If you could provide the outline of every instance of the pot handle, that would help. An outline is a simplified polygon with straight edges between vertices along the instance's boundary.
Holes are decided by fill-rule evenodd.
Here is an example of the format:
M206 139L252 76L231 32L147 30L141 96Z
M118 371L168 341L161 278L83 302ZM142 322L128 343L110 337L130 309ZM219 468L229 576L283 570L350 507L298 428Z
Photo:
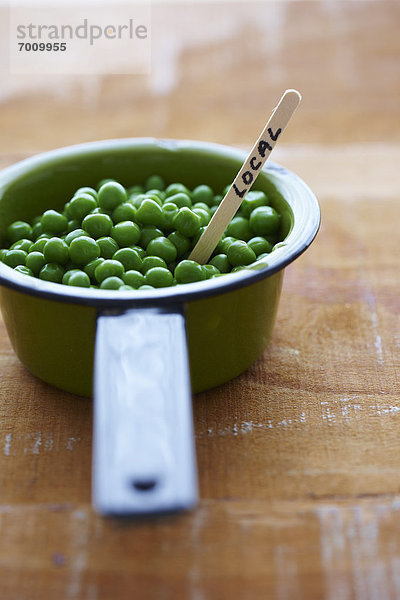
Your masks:
M159 308L133 308L121 314L103 312L98 316L95 355L93 470L93 504L99 513L105 515L139 515L177 511L193 507L197 500L197 480L191 402L191 394L184 317L180 308L164 311Z

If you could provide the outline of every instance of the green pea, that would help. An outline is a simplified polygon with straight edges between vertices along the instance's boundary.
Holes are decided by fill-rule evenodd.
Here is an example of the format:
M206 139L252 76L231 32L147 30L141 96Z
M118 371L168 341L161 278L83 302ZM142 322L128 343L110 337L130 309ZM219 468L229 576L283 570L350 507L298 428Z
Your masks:
M141 271L142 270L144 274L150 269L154 267L160 267L167 268L167 264L166 263L161 257L153 256L148 256L143 259Z
M149 226L147 227L143 227L141 231L140 244L143 248L147 248L147 246L151 240L161 236L163 236L163 234L162 230L153 226Z
M177 257L180 258L189 251L190 247L190 241L188 238L177 231L175 231L168 235L168 239L173 243L177 250Z
M160 205L154 200L145 198L142 202L137 210L136 218L141 224L146 225L153 225L157 226L162 224L162 209Z
M255 253L257 257L261 254L266 253L270 253L272 250L272 246L270 242L263 237L259 236L251 238L248 242L248 245Z
M212 217L215 213L218 207L217 205L214 205L210 207L210 216L212 219Z
M80 228L78 228L68 233L65 237L65 241L69 247L70 243L71 245L72 240L78 237L87 236L87 232Z
M57 237L51 237L46 243L43 249L43 253L45 258L48 263L54 263L65 264L69 259L69 254L68 245L61 239Z
M104 279L103 279L100 285L100 289L116 290L121 288L124 284L123 280L120 277L116 276L110 276Z
M231 270L231 265L226 254L222 253L220 253L213 257L209 262L210 265L212 265L217 268L220 272L221 273L227 273Z
M116 180L112 178L104 178L97 183L96 188L97 192L104 184L111 182L116 182Z
M194 189L192 193L192 200L195 202L203 202L209 206L212 204L214 197L214 193L212 189L207 185L201 184Z
M27 275L33 277L34 275L32 271L27 267L23 265L18 265L13 269L16 271L22 274Z
M174 273L177 283L188 283L205 280L206 278L206 273L203 269L201 265L194 261L190 260L182 260L176 267Z
M13 250L24 250L25 252L29 252L31 247L33 244L32 240L26 239L20 239L11 245L10 249Z
M147 290L154 289L154 287L150 285L145 284L141 286L137 289L142 290Z
M280 216L274 208L270 206L260 206L252 211L249 221L251 230L257 235L264 236L274 234L278 230L280 223Z
M120 286L119 291L132 291L136 288L134 288L132 286L124 284L125 285Z
M43 232L43 229L41 224L40 221L39 221L32 226L32 239L36 240Z
M97 281L95 277L95 269L105 260L102 258L98 258L88 262L86 266L85 264L84 270L88 275L93 283Z
M138 253L134 248L127 248L129 247L117 250L112 257L113 259L118 261L122 263L126 271L133 270L139 271L142 266L142 259Z
M80 265L85 265L100 256L100 250L99 246L96 241L91 238L87 236L81 236L73 239L69 247L69 254L71 259L75 264Z
M180 208L177 214L174 219L174 225L179 232L183 235L189 237L193 237L201 226L201 220L199 216L187 207L182 207L184 208Z
M162 227L164 231L173 231L174 227L173 221L178 211L178 207L174 203L170 202L166 202L162 208Z
M218 243L214 250L213 254L215 255L216 254L223 253L223 249L222 244L223 241L226 237L225 233L224 233Z
M72 273L69 278L68 283L69 286L73 286L89 288L90 286L90 279L88 275L83 271L77 271L73 273Z
M203 264L203 269L206 275L206 278L209 279L218 274L221 274L218 268L215 266L211 264L205 264L204 266Z
M236 266L232 268L231 273L233 273L241 271L246 269L246 266L242 266L244 265L240 266Z
M163 201L160 195L162 193L157 191L156 192L158 193L150 192L146 192L145 197L146 195L146 199L149 199L155 201L161 208L163 204Z
M214 196L213 201L210 210L214 210L215 211L218 206L223 198L223 196L219 194L215 195Z
M171 203L175 204L178 208L188 207L189 208L192 206L192 202L189 194L187 193L180 192L173 195L167 196L168 198L168 202Z
M74 196L77 196L81 194L88 194L92 196L93 198L97 199L97 192L94 188L86 186L80 188L75 192Z
M166 196L169 197L181 192L189 196L190 196L190 193L188 189L184 184L180 183L172 183L166 188L165 193L166 191Z
M240 211L243 216L248 218L253 210L258 207L268 205L268 201L267 197L265 193L261 191L251 190L247 194L243 200L240 207Z
M161 201L161 206L164 201L165 201L166 197L166 195L165 191L159 189L153 188L155 189L150 189L147 191L146 192L146 196L148 196L154 198L154 199L157 198Z
M146 256L146 252L145 251L141 246L137 245L132 245L134 246L131 246L139 255L142 259ZM161 232L160 234L162 235Z
M167 269L162 267L153 267L146 272L145 278L146 284L155 287L153 288L167 287L171 286L173 281L173 276L171 272Z
M27 252L20 250L8 250L5 254L3 258L3 262L10 267L14 268L19 265L23 265L24 266L26 262Z
M97 239L96 242L99 248L100 252L100 256L106 259L112 258L115 253L119 248L119 246L113 238L109 236L105 236Z
M197 202L192 204L192 210L197 209L195 208L200 208L204 210L210 215L211 211L211 209L206 203L202 202Z
M46 281L57 283L61 283L65 271L63 267L56 263L46 263L42 268L39 273L39 278Z
M227 252L228 259L232 266L237 266L248 265L256 260L256 255L254 251L248 246L246 242L241 240L237 240L230 245Z
M106 279L110 277L115 277L119 278L123 275L124 271L124 267L122 263L116 260L111 259L107 259L98 265L95 270L95 277L98 283L102 283Z
M32 271L34 275L38 275L42 267L46 264L46 260L43 253L37 251L33 251L28 254L26 258L25 265Z
M95 239L109 235L111 231L113 226L113 222L111 218L107 214L97 213L93 213L86 216L83 221L82 224L83 229L89 234L89 236Z
M145 191L144 190L143 186L139 185L132 185L134 186L130 186L127 190L127 192L129 196L141 194Z
M69 220L68 221L68 226L67 224L66 234L68 235L69 233L73 232L81 227L81 222L75 219L71 219Z
M111 233L112 238L117 242L120 247L128 246L137 244L141 237L141 232L139 226L135 223L131 221L124 221L117 224L112 228Z
M165 183L162 177L158 175L152 175L146 180L145 185L145 190L150 190L154 189L163 190L165 189Z
M82 193L74 196L69 203L69 207L68 214L71 218L80 221L88 214L98 206L95 198L90 194Z
M112 213L111 217L114 223L119 223L125 221L134 221L136 214L136 209L133 205L128 202L124 202L116 207Z
M33 243L29 250L29 253L36 252L41 252L42 254L45 245L50 238L44 237L40 238Z
M93 210L90 214L105 214L111 217L112 211L108 211L102 208L98 207L94 209Z
M232 243L236 241L236 238L231 236L227 236L223 238L222 238L218 244L216 248L216 252L218 253L222 253L227 254L227 251L229 247Z
M145 284L145 277L142 273L137 270L127 270L122 276L122 278L126 285L128 285L137 290L140 286Z
M210 220L210 213L202 208L192 208L193 212L199 216L201 220L201 226L207 226Z
M83 272L79 269L72 268L65 271L62 280L62 284L68 285L69 280L72 274Z
M26 239L32 239L32 227L27 222L18 220L14 222L8 226L6 232L7 238L11 244L23 238Z
M216 248L212 258L207 265L201 265L188 259L190 251L198 241L228 188L217 194L208 185L200 184L191 193L183 183L172 183L166 188L162 177L156 174L147 178L144 186L131 186L128 190L114 179L101 180L97 191L89 186L79 188L64 206L63 211L49 210L32 220L32 225L23 221L12 223L9 227L10 250L0 250L0 259L13 265L21 272L29 272L44 279L68 284L73 274L77 281L69 285L107 289L152 289L218 277L230 271L235 272L272 251L272 245L279 240L280 216L270 205L266 193L258 191L249 192Z
M9 250L7 249L2 248L1 250L0 248L0 258L1 262L4 262L4 260L3 260Z
M158 256L165 260L166 264L173 262L177 257L177 250L175 246L172 241L165 237L161 236L150 241L147 247L147 251L148 255Z
M66 217L67 217L68 220L73 220L73 218L71 214L70 213L70 201L69 201L66 203L65 204L61 214Z
M251 232L248 219L240 216L235 216L228 225L226 231L227 235L236 238L240 240L248 241L252 236L252 232Z
M192 240L192 247L194 247L197 243L204 231L206 227L205 226L201 226L193 237Z
M51 209L44 212L41 218L41 225L44 232L52 234L61 234L65 232L67 228L68 224L68 219L63 215L59 212Z
M99 207L103 209L108 211L112 211L119 205L127 200L127 193L125 188L121 184L114 181L109 182L105 183L99 188L98 193L98 201Z
M138 209L141 205L143 201L147 199L147 196L143 193L141 193L130 197L128 201L134 208Z

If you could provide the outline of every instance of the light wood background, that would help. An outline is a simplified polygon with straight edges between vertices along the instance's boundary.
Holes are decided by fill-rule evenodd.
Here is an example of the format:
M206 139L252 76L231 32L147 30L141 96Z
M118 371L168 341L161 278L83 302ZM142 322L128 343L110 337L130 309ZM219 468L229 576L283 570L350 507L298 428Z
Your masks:
M399 233L400 211L400 4L396 1L359 0L153 3L152 39L153 64L150 76L64 77L47 78L13 77L7 72L3 34L0 98L0 167L36 152L80 141L123 136L148 136L204 139L249 148L285 87L296 87L303 93L303 101L273 157L305 179L320 199L323 221L317 240L303 256L287 269L277 322L271 344L262 358L238 379L194 398L195 428L201 495L200 505L193 513L151 521L123 522L96 517L90 506L91 402L51 388L30 375L14 356L2 323L0 333L0 600L226 599L327 600L395 600L400 598L400 410ZM6 19L0 18L0 34L6 31Z

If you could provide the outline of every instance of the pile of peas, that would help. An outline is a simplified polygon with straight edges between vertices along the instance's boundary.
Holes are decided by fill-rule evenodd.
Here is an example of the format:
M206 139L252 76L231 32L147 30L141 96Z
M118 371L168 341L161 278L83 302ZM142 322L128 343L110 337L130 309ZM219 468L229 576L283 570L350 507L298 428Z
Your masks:
M270 252L278 239L280 216L269 204L266 194L261 191L249 191L239 210L228 226L208 263L201 265L187 258L210 220L223 196L216 194L208 185L199 185L191 191L179 182L166 186L161 176L153 175L148 178L144 186L136 185L127 189L113 179L101 180L96 189L89 187L79 188L61 211L47 210L31 222L15 221L6 229L9 247L0 250L0 260L18 272L44 280L74 286L116 290L149 289L205 280L244 268Z

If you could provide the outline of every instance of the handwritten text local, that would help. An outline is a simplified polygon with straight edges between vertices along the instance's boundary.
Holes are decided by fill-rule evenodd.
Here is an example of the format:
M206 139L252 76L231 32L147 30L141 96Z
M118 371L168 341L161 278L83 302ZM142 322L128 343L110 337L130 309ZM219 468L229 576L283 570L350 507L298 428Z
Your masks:
M268 132L270 139L273 143L272 147L267 140L260 139L257 145L257 154L250 157L244 166L245 170L241 176L243 183L246 187L240 190L234 182L232 186L237 196L243 198L252 184L255 178L254 173L258 171L262 165L264 161L258 159L264 159L267 151L271 152L282 130L280 127L274 133L270 127L267 131Z

